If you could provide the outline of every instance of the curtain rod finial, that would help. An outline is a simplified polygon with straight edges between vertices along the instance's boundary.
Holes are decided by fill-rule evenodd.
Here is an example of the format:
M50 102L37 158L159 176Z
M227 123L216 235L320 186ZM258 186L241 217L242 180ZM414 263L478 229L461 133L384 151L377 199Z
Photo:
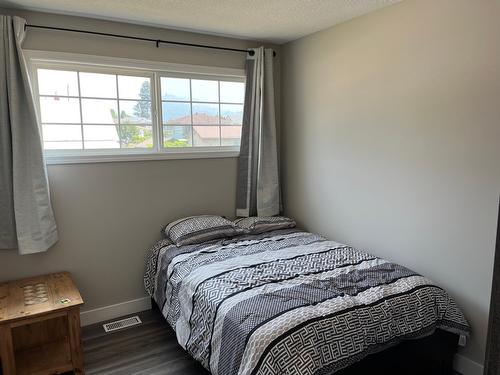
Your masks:
M250 49L248 50L247 51L250 56L254 56L255 52L255 51ZM276 57L277 53L276 55L276 51L273 50L273 57Z

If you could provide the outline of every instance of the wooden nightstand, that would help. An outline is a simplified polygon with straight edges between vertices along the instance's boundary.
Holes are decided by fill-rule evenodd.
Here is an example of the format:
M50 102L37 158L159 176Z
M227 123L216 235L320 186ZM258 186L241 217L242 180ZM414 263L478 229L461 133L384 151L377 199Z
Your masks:
M9 282L0 284L0 355L2 363L3 375L27 374L34 375L60 374L71 370L76 374L84 374L83 359L80 331L80 306L84 303L68 271L52 274Z

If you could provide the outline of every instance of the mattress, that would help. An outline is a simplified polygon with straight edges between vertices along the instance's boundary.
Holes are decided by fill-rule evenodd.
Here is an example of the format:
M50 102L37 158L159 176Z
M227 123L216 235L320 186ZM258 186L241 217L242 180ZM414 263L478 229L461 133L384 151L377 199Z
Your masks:
M449 295L430 280L405 267L314 234L295 229L286 229L255 235L243 235L234 238L178 247L165 240L158 242L149 252L144 282L146 288L175 332L180 345L214 375L255 374L332 374L370 355L407 340L429 336L439 329L465 336L469 335L469 326L463 314Z

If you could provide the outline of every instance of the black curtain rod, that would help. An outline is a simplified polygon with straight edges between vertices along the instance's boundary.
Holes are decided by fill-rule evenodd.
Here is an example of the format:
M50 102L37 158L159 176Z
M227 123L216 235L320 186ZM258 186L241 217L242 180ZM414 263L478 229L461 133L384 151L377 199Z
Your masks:
M251 56L253 56L255 52L252 50L250 50L231 48L189 43L180 42L157 39L148 38L132 36L101 32L73 29L68 28L54 27L39 25L25 24L25 28L34 28L50 30L63 31L81 33L102 36L120 38L142 41L151 42L155 43L157 48L159 48L160 44L168 44L184 46L203 48L236 52L247 53ZM273 50L273 56L276 56L276 52Z

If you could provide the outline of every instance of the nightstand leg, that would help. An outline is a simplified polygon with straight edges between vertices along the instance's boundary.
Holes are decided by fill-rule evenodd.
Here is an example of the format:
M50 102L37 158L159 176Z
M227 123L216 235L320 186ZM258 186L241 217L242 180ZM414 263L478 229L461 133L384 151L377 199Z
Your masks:
M0 325L0 355L2 362L2 369L4 375L16 375L16 367L15 362L13 342L12 337L11 330L10 326L6 325Z
M68 320L71 351L71 356L75 375L84 375L84 366L81 336L80 315L79 308L73 308L68 311Z

